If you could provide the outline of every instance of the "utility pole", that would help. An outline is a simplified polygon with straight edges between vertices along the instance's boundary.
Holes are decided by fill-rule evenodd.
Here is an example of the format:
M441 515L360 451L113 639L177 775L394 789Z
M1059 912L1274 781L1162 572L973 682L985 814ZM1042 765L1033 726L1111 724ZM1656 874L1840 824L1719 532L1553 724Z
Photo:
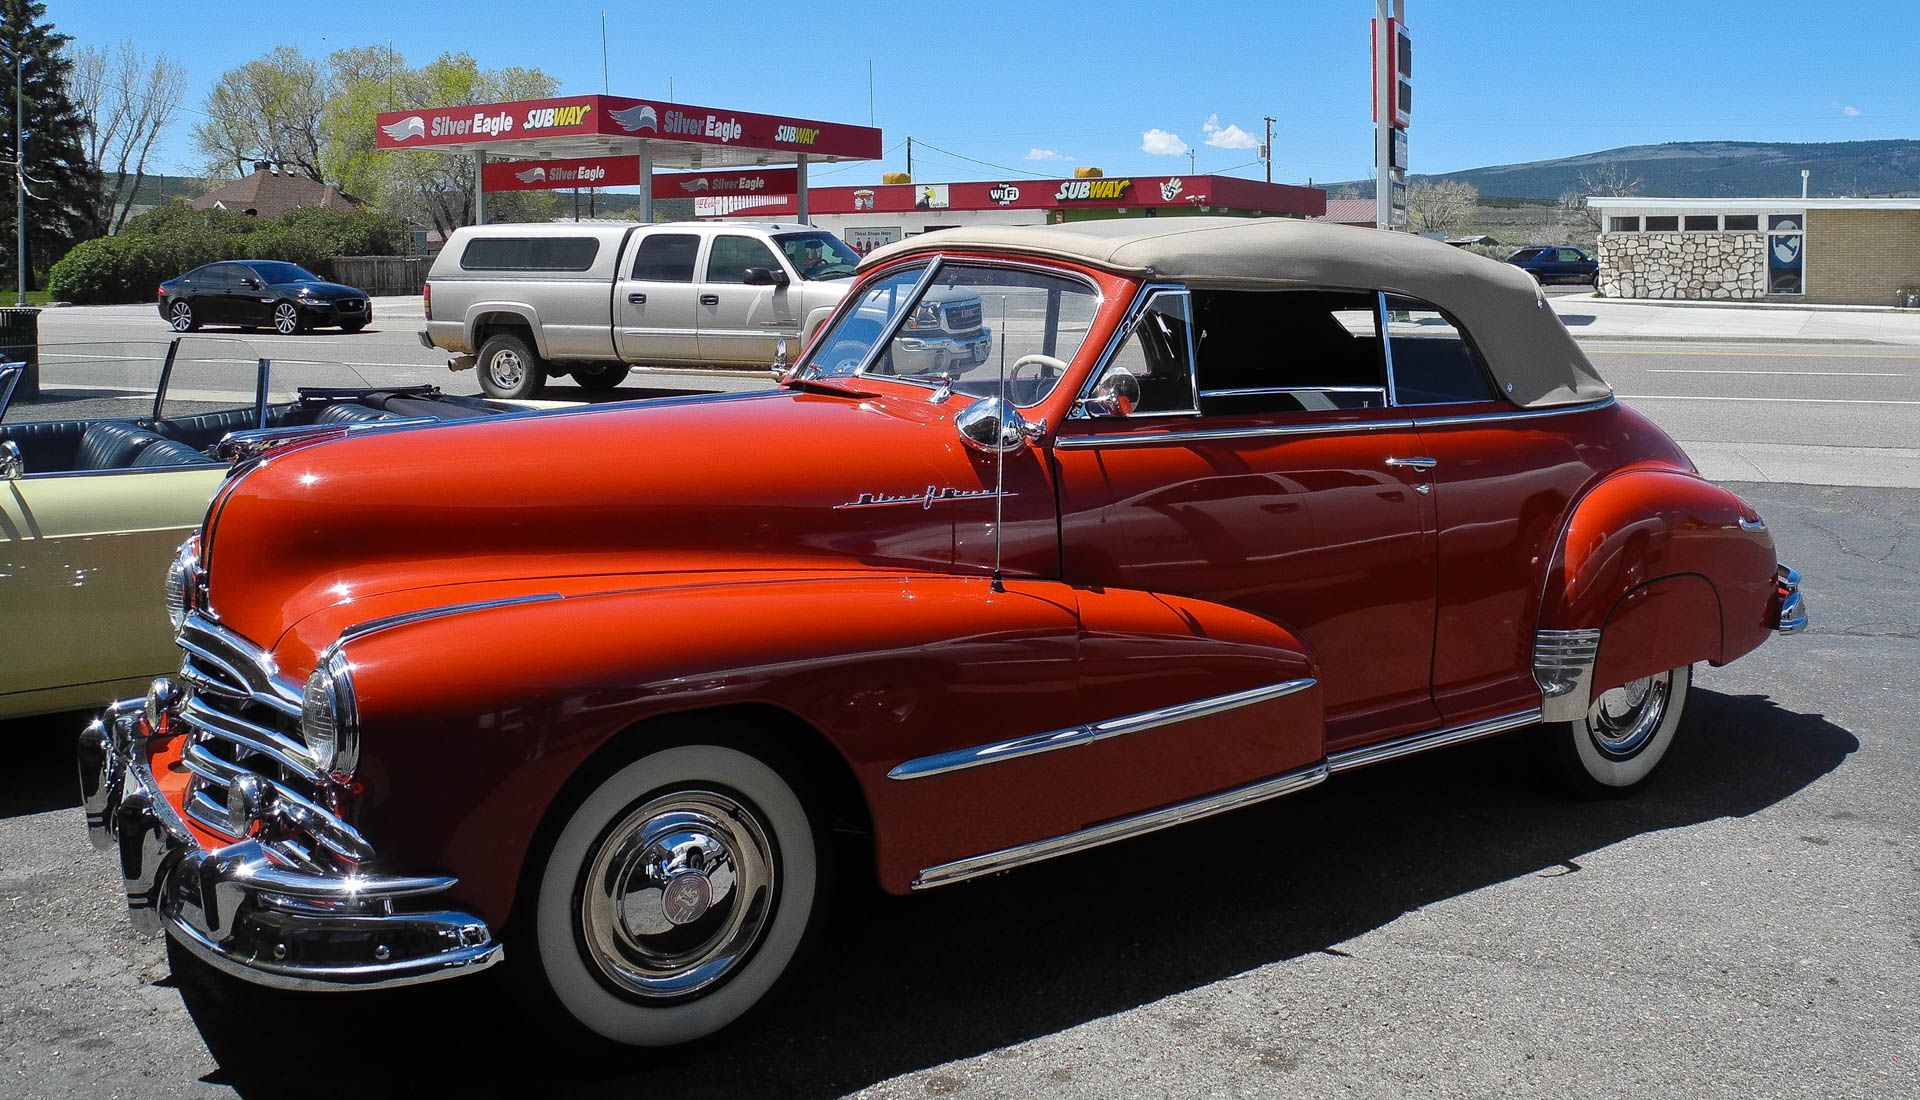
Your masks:
M911 183L913 172L913 139L909 136L906 140L906 172Z
M1277 120L1272 116L1262 116L1265 124L1265 139L1262 149L1263 158L1266 163L1266 182L1272 183L1272 125Z
M1190 162L1190 175L1197 175L1197 153L1193 148L1189 147L1187 151Z

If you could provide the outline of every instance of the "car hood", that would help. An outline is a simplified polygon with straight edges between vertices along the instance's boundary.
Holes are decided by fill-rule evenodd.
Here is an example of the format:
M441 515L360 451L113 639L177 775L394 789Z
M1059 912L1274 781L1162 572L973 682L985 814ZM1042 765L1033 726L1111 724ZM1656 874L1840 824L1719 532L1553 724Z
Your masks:
M342 625L413 609L468 602L476 583L607 576L609 588L644 587L635 575L722 570L944 569L954 561L954 520L968 509L920 503L947 488L975 494L993 485L993 463L961 444L951 419L967 402L772 390L512 416L363 434L275 453L228 482L210 510L205 553L211 608L225 625L270 648L303 618L330 607ZM417 592L396 605L392 592Z
M300 280L292 282L270 284L270 289L291 293L306 291L329 299L343 296L364 297L366 292L346 285L315 280Z

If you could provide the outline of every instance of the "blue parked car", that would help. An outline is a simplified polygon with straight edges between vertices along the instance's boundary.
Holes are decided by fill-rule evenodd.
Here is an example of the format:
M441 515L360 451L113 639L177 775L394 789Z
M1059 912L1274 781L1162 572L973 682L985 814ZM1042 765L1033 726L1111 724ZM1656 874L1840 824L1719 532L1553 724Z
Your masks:
M1518 250L1508 257L1506 262L1529 272L1542 284L1561 282L1597 284L1598 261L1582 250L1568 246L1530 247Z

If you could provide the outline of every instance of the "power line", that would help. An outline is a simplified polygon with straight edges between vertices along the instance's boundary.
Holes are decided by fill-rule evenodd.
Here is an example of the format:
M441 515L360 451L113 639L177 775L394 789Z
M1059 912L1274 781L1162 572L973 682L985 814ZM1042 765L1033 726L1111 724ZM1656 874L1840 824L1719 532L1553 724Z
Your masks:
M1027 169L1020 169L985 161L955 153L926 142L922 139L914 139L916 144L955 159L997 169L1003 172L1016 174L1038 179L1052 178L1049 174L1037 172Z

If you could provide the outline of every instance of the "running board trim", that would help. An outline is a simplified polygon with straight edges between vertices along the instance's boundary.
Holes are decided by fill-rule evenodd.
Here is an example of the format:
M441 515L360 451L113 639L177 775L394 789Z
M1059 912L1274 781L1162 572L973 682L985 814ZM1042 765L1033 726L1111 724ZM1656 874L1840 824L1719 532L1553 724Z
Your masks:
M1420 752L1482 738L1541 722L1541 711L1538 707L1464 725L1416 734L1381 743L1330 754L1327 760L1328 771L1336 773L1390 760Z
M1097 847L1294 793L1320 784L1331 774L1486 737L1540 722L1539 708L1530 709L1469 724L1420 733L1331 755L1323 763L1209 796L1030 843L924 868L911 885L912 890L922 890L1013 869L1024 865Z

